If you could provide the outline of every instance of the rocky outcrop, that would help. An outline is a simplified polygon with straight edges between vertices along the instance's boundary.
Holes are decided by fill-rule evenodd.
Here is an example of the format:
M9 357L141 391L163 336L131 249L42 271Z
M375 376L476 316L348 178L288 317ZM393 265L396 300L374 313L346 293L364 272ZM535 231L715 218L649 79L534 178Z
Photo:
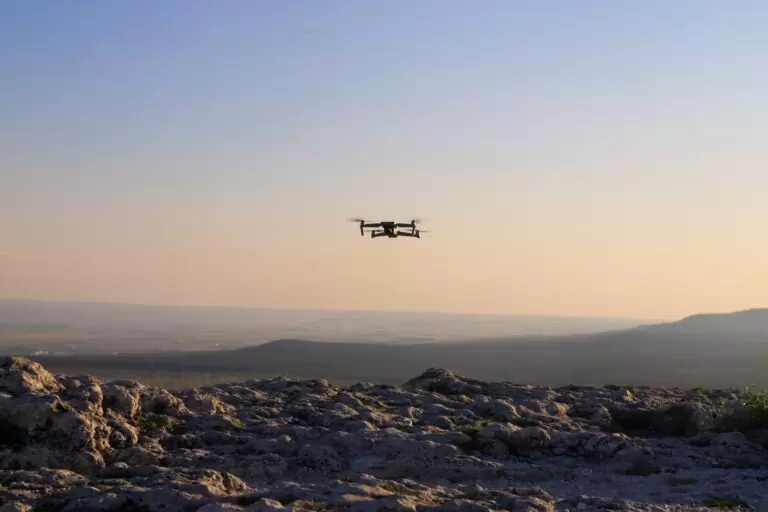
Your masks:
M742 398L737 392L578 387L550 388L476 381L441 369L430 369L399 387L360 384L343 389L321 380L266 379L174 392L132 381L101 382L94 377L54 375L30 359L5 357L0 361L0 510L99 511L276 511L280 510L419 511L568 511L595 510L692 511L721 510L724 505L768 511L766 431L742 432L724 429L716 412L739 407Z

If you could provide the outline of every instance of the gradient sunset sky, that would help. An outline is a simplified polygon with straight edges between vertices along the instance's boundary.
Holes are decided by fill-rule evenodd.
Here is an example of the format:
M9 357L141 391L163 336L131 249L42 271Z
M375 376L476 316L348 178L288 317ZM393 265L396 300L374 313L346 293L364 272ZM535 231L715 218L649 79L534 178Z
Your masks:
M768 3L757 1L456 1L436 0L344 1L164 0L100 1L6 0L0 3L0 297L175 304L266 306L673 318L696 313L768 306ZM425 218L423 239L362 239L350 216L381 219Z

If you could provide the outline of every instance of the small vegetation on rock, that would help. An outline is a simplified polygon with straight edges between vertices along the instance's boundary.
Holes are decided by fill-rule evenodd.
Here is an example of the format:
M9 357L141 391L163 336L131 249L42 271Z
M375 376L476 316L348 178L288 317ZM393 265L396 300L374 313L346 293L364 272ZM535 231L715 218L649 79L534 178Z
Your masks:
M162 415L150 412L145 414L138 414L135 419L137 425L141 431L150 431L165 428L173 427L173 420L170 416Z
M475 436L490 422L481 420L467 425L463 425L458 428L459 431L468 435Z
M745 398L742 405L729 413L722 412L724 408L722 405L719 409L721 415L719 419L719 429L726 431L734 431L749 432L768 429L768 391L759 391L747 390Z
M230 422L236 429L241 430L245 428L245 426L244 422L240 419L236 417L232 417L228 419Z
M746 510L750 510L751 508L748 503L740 499L727 498L721 497L716 497L704 500L703 505L709 507L721 509L732 510L734 509L739 510L743 509Z
M417 497L421 494L417 491L413 490L401 484L394 482L384 482L379 486L383 489L396 494L408 496L413 496Z

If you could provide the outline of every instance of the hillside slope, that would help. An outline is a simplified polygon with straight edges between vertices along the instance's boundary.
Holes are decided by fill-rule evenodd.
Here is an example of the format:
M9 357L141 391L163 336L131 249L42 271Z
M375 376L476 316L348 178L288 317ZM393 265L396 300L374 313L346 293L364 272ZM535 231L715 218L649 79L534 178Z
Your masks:
M598 334L549 337L524 337L485 342L386 346L376 344L316 342L296 340L280 340L253 347L231 350L107 356L35 356L35 359L57 371L92 373L107 377L111 375L141 375L150 370L157 373L192 374L294 375L309 378L325 378L335 382L373 380L397 385L426 367L448 367L473 378L553 385L578 384L622 384L689 387L735 387L751 384L762 386L768 384L768 336L746 335L720 332L692 334L683 330L652 328L639 328Z
M758 340L764 340L768 334L768 308L756 308L747 310L718 314L698 314L689 316L675 322L638 326L637 330L659 333L684 333L691 336L720 334L737 335L742 337L753 336Z

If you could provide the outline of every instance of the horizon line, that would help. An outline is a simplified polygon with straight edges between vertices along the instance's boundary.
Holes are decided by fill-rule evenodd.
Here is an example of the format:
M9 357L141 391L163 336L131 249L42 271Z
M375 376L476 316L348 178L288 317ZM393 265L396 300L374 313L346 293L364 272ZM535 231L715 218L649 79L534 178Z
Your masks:
M611 320L638 321L652 323L680 320L689 316L713 313L696 312L679 318L651 318L620 316L579 315L548 314L544 313L532 314L500 313L478 313L432 310L403 310L352 308L292 307L264 306L226 305L150 303L103 301L42 299L34 298L0 297L0 302L23 302L57 304L87 305L104 306L125 306L143 308L187 309L240 310L266 310L295 311L366 313L420 315L418 314L508 318L512 317L523 318L554 318L584 320ZM748 308L740 311L756 308Z

